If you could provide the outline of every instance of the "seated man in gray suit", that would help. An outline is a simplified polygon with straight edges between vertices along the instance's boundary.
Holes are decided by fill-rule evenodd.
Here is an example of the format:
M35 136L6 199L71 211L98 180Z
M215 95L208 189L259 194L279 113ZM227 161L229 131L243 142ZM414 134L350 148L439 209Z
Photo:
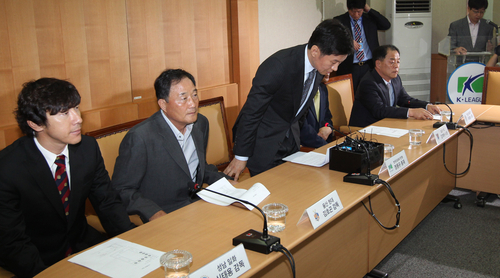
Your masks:
M488 51L492 50L493 46L490 41L493 35L493 26L489 25L486 20L482 18L488 6L488 0L468 0L467 16L451 23L449 29L449 35L451 38L451 48L456 54L461 55L467 54L467 52L479 52L488 50Z
M132 128L124 138L120 146L112 179L112 185L120 194L129 214L138 214L144 222L148 222L189 204L195 201L191 198L189 187L194 183L212 183L225 176L213 165L208 165L206 161L206 149L208 140L209 124L206 117L198 113L198 94L194 78L190 73L180 69L171 69L163 72L156 80L154 85L158 102L161 109L146 120Z

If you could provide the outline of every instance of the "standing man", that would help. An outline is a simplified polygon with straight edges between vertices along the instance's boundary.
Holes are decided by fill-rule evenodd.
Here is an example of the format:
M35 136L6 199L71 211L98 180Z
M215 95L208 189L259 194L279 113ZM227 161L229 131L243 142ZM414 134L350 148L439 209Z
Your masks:
M306 113L300 134L300 141L302 146L314 148L318 148L332 141L332 129L324 124L332 125L332 115L329 108L328 89L324 83L320 83L317 91L313 99L313 103L309 108L308 114Z
M121 143L113 174L112 185L120 194L129 214L138 214L144 222L148 222L189 204L196 200L191 199L190 193L194 183L212 183L225 176L213 165L208 165L206 161L206 149L208 140L209 124L206 117L198 113L198 94L194 77L189 73L180 69L172 69L163 71L156 80L154 85L160 110L146 120L132 128L126 135Z
M350 119L349 126L365 127L385 118L413 118L421 120L433 120L433 114L440 114L440 108L427 102L410 97L405 90L398 74L400 62L400 56L399 49L392 45L384 45L377 48L373 51L373 58L375 61L375 68L364 76L356 92Z
M493 34L493 26L489 25L483 18L485 11L488 6L488 0L468 0L467 13L466 17L453 22L450 24L448 37L449 35L451 38L451 49L458 55L464 55L468 52L479 52L493 49L491 41Z
M308 44L300 45L279 51L268 58L259 66L246 102L239 114L233 129L234 152L236 156L224 172L237 180L240 174L247 165L251 175L255 175L283 163L282 158L299 150L300 142L300 128L298 120L305 114L312 103L312 99L324 75L328 75L337 69L338 65L346 59L347 55L353 52L352 40L346 28L339 21L330 19L324 21L317 26L310 38Z
M338 67L337 75L352 74L353 82L353 90L355 92L361 79L373 66L372 55L372 51L379 46L377 30L385 31L389 29L391 25L388 19L375 10L369 7L365 0L346 0L348 11L344 14L334 17L347 27L354 39L354 45L355 51L354 55L349 55L344 63Z
M80 96L75 87L69 82L52 78L43 78L25 83L18 97L18 105L15 115L20 128L26 136L20 138L0 152L0 266L12 272L18 277L32 277L51 265L72 254L108 239L86 223L85 204L87 197L96 211L103 226L110 236L115 236L135 227L130 221L117 193L110 188L108 175L97 143L94 138L81 135Z

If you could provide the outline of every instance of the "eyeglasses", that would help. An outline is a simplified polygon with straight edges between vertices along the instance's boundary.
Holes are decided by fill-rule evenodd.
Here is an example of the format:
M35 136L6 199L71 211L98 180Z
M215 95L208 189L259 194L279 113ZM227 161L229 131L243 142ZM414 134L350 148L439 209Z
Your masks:
M485 14L485 10L482 10L470 9L474 14L478 14L483 15Z

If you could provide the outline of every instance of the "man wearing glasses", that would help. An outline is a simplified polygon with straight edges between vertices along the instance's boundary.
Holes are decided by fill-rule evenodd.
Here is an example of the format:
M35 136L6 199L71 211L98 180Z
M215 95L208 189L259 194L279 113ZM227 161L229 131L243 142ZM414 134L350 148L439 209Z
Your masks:
M433 120L433 114L440 114L440 108L427 102L416 99L409 96L402 85L401 79L398 74L400 61L400 56L399 49L393 45L384 45L377 48L373 51L373 58L375 62L375 68L367 73L362 79L356 92L350 119L349 126L365 127L385 118L413 118L421 120Z
M488 6L488 0L468 0L467 16L450 24L448 37L449 35L451 38L451 49L458 55L464 55L468 52L472 52L491 51L493 47L491 41L493 34L493 26L488 24L486 20L482 19Z

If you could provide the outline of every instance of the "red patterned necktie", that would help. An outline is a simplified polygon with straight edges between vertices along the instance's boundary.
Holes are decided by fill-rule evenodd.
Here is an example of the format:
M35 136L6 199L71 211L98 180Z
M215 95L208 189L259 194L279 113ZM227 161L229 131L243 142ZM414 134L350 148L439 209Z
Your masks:
M55 163L57 167L55 174L55 180L61 199L61 201L64 207L65 215L68 216L69 214L69 199L70 191L68 178L66 170L65 157L64 155L59 155L56 159Z
M66 170L65 157L64 155L58 155L55 162L57 166L54 179L60 195L62 204L63 204L66 217L68 217L69 213L69 197L70 193L69 182ZM65 257L68 257L72 253L72 249L69 245L65 253Z
M362 44L361 31L360 27L357 22L358 21L353 21L354 23L354 31L355 31L354 35L355 41ZM360 63L361 62L362 62L364 58L364 53L361 47L357 52L356 50L356 56Z

